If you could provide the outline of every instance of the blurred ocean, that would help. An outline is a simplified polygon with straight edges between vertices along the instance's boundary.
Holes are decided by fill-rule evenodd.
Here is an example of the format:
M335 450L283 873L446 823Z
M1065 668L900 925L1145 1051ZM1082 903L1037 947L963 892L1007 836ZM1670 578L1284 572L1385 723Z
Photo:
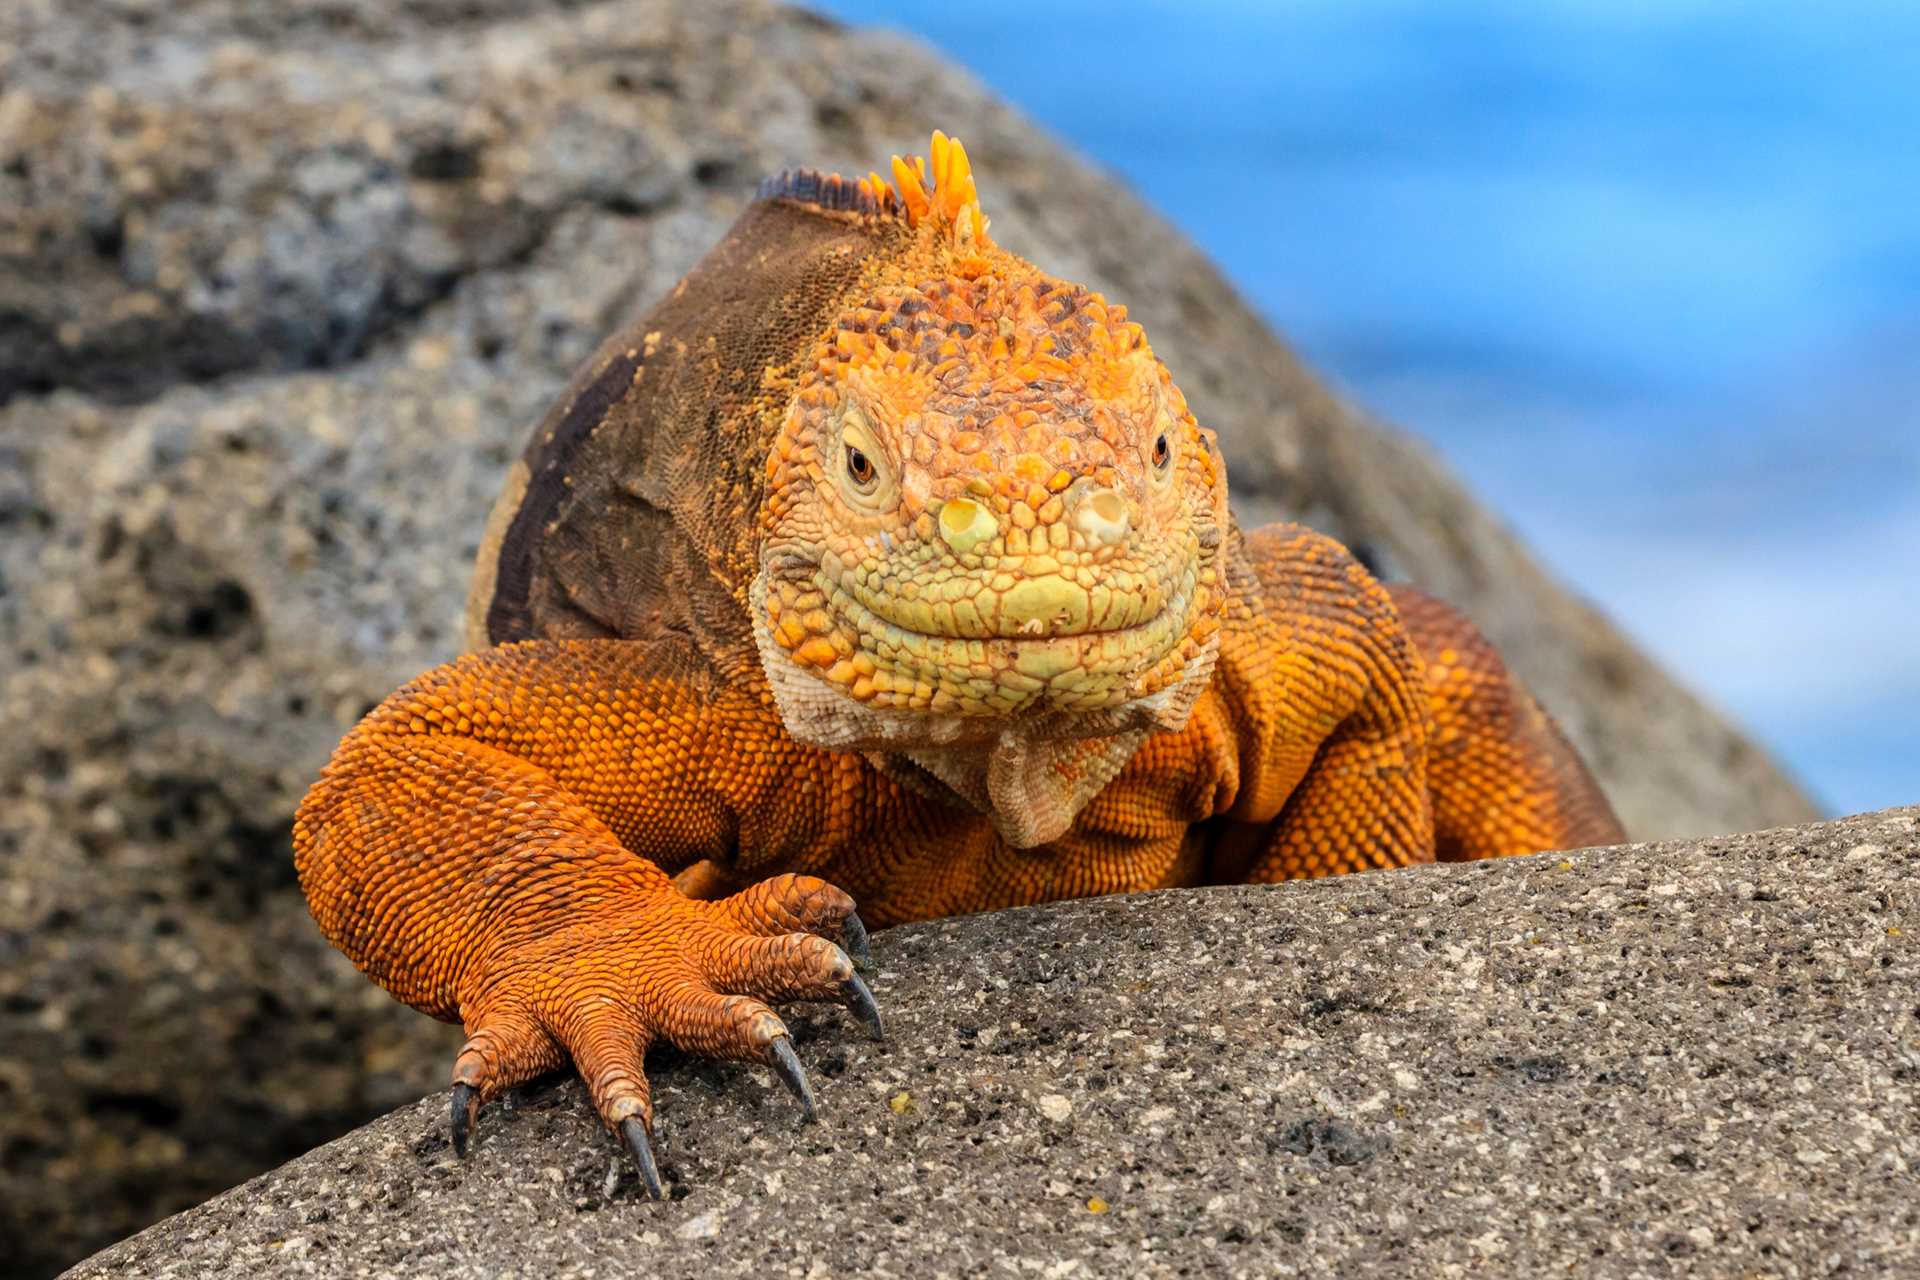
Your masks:
M1847 0L1816 5L1648 0L1325 0L1312 4L809 0L844 21L896 25L943 49L1036 119L1127 180L1203 246L1285 335L1361 403L1429 439L1550 564L1693 685L1760 734L1835 812L1920 802L1920 4Z

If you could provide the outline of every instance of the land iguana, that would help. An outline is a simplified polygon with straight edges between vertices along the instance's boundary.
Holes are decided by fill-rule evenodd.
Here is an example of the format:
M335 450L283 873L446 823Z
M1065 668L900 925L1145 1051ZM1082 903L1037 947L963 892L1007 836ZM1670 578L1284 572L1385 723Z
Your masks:
M802 169L769 180L726 237L651 311L601 346L536 430L489 524L469 611L475 651L407 683L352 728L303 802L293 833L298 875L325 936L398 999L467 1031L453 1069L452 1142L463 1153L479 1104L571 1060L654 1196L661 1195L644 1058L651 1043L770 1065L811 1115L812 1091L773 1003L843 1002L878 1036L881 1020L858 968L872 926L1085 895L1299 877L1618 841L1620 826L1574 750L1470 622L1433 598L1376 581L1339 543L1295 524L1242 533L1229 515L1222 455L1123 306L1043 272L992 242L963 146L936 132L930 155L857 180Z

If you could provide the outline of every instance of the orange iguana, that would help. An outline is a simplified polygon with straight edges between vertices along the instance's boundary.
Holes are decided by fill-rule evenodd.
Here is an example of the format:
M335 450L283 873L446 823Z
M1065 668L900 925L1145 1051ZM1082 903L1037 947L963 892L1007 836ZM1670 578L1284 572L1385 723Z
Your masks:
M662 1038L699 1054L768 1062L811 1113L810 1087L771 1002L820 999L848 1004L878 1035L880 1018L854 964L873 925L1084 895L1285 878L1617 841L1620 827L1571 747L1471 625L1440 603L1375 581L1338 543L1294 525L1241 534L1229 516L1221 453L1123 308L1040 271L992 243L962 146L934 133L930 163L893 161L893 181L792 172L770 181L724 240L654 311L603 345L536 431L491 521L471 607L477 651L406 684L351 730L301 807L294 831L297 870L326 936L396 997L468 1032L453 1069L453 1138L461 1151L479 1103L571 1060L658 1196L644 1054Z

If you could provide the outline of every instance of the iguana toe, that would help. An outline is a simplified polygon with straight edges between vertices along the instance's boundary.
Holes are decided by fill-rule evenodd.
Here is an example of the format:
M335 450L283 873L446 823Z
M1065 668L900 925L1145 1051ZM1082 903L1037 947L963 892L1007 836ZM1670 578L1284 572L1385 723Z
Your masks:
M470 1084L456 1083L452 1088L450 1130L451 1143L458 1157L464 1158L467 1154L468 1136L472 1128L480 1102L478 1090Z
M874 967L867 930L856 912L849 912L842 923L842 945L853 961L857 969L863 972L872 972Z
M789 873L772 877L713 904L746 931L769 936L801 931L838 940L859 969L870 969L872 962L868 932L850 896L819 877Z
M645 1123L637 1116L628 1118L621 1123L621 1132L632 1155L642 1182L651 1197L664 1200L665 1194Z
M766 1060L780 1080L801 1104L805 1120L815 1119L815 1102L809 1080L791 1045L790 1037L782 1036L769 1043Z
M877 1006L870 990L857 973L842 982L842 991L847 1007L855 1013L867 1027L871 1038L876 1041L883 1041L885 1037L884 1027Z

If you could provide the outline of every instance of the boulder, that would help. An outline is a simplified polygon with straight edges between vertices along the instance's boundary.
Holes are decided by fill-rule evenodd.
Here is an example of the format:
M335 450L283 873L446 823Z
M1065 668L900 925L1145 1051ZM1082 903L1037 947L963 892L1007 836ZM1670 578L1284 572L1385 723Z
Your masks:
M307 0L18 0L0 7L0 1225L0 1270L42 1270L442 1083L455 1035L394 1005L322 943L293 884L286 831L298 798L345 727L401 680L456 653L467 571L504 466L569 370L623 314L656 298L719 236L763 174L800 162L861 170L943 126L969 142L999 238L1061 274L1090 281L1133 306L1203 417L1227 440L1242 515L1307 517L1464 605L1495 635L1588 752L1631 829L1643 837L1744 828L1811 816L1811 806L1759 748L1663 674L1593 611L1557 585L1423 448L1335 399L1176 231L966 77L913 43L757 3Z
M1920 808L1756 834L1250 887L1086 900L905 927L874 940L889 1041L870 1044L837 1009L793 1021L819 1095L821 1121L808 1125L766 1069L657 1057L653 1070L667 1201L649 1201L572 1078L537 1085L482 1113L477 1147L464 1163L449 1150L445 1092L407 1107L89 1260L72 1277L646 1275L1460 1275L1877 1273L1909 1266L1920 1245L1920 932L1911 886L1920 874Z

